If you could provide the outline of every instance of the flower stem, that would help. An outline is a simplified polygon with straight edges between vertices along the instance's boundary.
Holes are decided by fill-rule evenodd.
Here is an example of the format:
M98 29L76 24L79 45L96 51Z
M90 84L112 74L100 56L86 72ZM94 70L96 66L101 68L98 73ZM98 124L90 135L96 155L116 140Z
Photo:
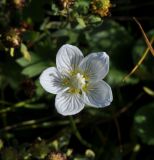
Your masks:
M80 142L85 146L89 148L91 148L91 144L84 140L81 135L78 129L74 120L72 116L70 116L70 121L72 129L75 135Z

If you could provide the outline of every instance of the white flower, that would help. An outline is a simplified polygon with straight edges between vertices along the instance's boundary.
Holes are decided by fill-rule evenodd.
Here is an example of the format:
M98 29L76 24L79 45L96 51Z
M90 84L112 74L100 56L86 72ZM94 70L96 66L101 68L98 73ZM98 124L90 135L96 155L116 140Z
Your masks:
M109 69L109 56L105 52L93 53L90 54L84 58L82 53L77 47L67 44L61 47L58 52L56 58L56 62L57 68L53 67L48 68L44 70L40 77L40 82L42 86L47 92L51 93L56 94L55 105L58 112L63 115L73 115L79 113L83 109L85 105L93 106L94 107L101 108L110 105L113 99L112 92L110 87L107 83L102 80L107 74Z

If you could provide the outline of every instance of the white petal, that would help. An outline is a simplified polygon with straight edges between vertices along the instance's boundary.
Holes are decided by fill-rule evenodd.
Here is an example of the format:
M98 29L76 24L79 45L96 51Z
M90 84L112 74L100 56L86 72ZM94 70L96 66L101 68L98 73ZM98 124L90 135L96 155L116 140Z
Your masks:
M65 89L61 84L61 78L60 74L56 68L55 67L51 67L49 68L48 68L42 72L42 74L40 76L40 83L45 90L50 93L56 94Z
M98 53L94 53L90 54L84 58L80 64L80 67L83 71L90 79L90 80L94 81L98 81L102 79L107 75L109 68L109 57L105 52L102 52Z
M107 83L103 81L100 81L94 84L89 84L89 88L88 88L89 90L85 93L84 91L83 96L84 101L87 105L100 108L110 105L111 101L112 103L113 98L112 91L110 87Z
M63 92L61 93L56 96L55 105L58 112L59 113L65 116L69 115L73 115L79 113L84 107L84 103L79 94L71 94L67 92Z
M57 67L60 72L64 74L76 69L83 58L83 54L82 53L76 46L71 46L73 45L65 44L67 45L63 45L59 50L56 57L56 61Z

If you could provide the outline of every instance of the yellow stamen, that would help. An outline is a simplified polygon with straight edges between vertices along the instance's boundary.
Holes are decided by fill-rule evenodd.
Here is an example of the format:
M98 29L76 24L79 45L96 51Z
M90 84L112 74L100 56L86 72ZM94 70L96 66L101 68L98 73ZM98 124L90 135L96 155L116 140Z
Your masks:
M87 82L82 88L82 89L84 92L88 92L89 88L89 84Z
M79 94L80 93L80 89L74 88L70 88L68 91L69 93L74 94Z

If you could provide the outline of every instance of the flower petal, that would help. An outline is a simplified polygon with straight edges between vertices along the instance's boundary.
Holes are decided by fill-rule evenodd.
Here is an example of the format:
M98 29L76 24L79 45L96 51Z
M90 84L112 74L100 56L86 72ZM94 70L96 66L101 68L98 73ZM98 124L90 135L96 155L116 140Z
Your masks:
M83 97L84 101L87 105L100 108L110 105L111 101L112 103L113 97L112 92L110 87L107 83L103 81L100 81L94 84L89 84L88 91L83 93Z
M65 89L66 88L62 86L60 73L58 71L55 67L52 67L48 68L42 72L42 74L40 76L40 82L42 86L47 92L51 93L56 94Z
M104 78L107 74L109 69L109 57L105 52L101 52L99 53L94 53L90 54L83 59L80 64L80 67L83 71L86 76L90 78L90 80L95 81L99 81Z
M57 67L60 72L64 74L74 70L76 69L83 58L83 54L82 53L77 47L72 45L66 44L67 45L63 45L59 50L56 57L56 61Z
M69 115L73 115L79 113L84 107L84 103L79 94L71 94L67 92L63 92L61 93L56 96L55 105L58 112L59 113L65 116Z

